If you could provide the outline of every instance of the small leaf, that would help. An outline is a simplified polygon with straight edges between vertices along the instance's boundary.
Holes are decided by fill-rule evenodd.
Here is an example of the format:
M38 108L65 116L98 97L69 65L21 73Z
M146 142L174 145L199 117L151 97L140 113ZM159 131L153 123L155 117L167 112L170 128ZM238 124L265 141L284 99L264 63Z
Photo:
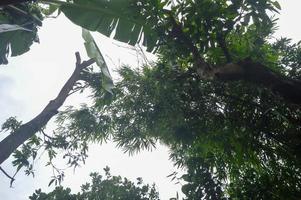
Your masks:
M281 10L281 7L278 1L272 2L272 4L279 10Z
M24 166L21 164L20 163L17 167L16 172L20 171L20 169Z
M50 185L56 180L54 179L53 179L49 182L48 186L52 186Z

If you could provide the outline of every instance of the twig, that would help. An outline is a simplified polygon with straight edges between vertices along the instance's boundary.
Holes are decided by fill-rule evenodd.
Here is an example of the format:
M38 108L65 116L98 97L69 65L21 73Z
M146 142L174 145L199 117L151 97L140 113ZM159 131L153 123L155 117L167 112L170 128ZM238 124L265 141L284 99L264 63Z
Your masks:
M138 44L137 46L140 51L141 52L139 52L141 56L145 63L145 64L149 65L150 62L149 61L145 53L140 45Z
M10 187L12 187L12 184L15 180L14 175L13 177L11 176L0 166L0 169L4 175L8 177L11 181L10 182Z
M45 131L41 129L40 131L43 135L49 139L53 140L54 138L48 135L44 132Z
M89 88L88 87L86 84L85 86L79 87L77 87L71 91L70 92L68 95L69 96L77 92L85 89L85 88Z

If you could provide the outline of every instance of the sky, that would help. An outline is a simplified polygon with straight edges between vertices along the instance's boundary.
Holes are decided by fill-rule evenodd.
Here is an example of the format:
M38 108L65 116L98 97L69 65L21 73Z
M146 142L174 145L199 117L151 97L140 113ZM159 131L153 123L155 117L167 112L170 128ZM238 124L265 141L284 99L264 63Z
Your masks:
M75 66L75 58L74 53L79 50L83 61L88 59L85 51L81 34L81 28L71 23L62 14L59 18L45 20L43 27L39 30L40 44L34 44L29 52L21 56L9 59L9 65L0 67L0 78L1 82L0 91L0 121L1 125L9 116L17 116L17 119L26 122L36 116L50 100L55 98L61 88L73 71ZM161 195L161 199L167 199L176 195L176 191L180 191L180 185L174 185L167 176L176 170L168 159L168 150L166 147L159 145L151 152L142 152L133 156L129 156L123 153L122 150L115 148L115 144L110 143L99 145L94 144L89 147L89 157L86 161L86 165L73 171L72 169L66 171L65 181L61 184L71 188L73 192L78 192L81 184L90 181L89 176L90 172L103 172L103 168L110 166L112 175L120 175L129 179L135 181L137 177L142 177L145 183L156 183ZM33 193L35 189L42 188L43 191L51 191L53 187L48 188L48 184L52 175L50 168L44 166L46 162L43 159L35 164L36 174L35 178L24 176L22 172L18 174L14 183L13 188L9 188L9 180L4 175L0 173L0 197L4 199L10 199L19 200L24 199ZM129 50L129 46L112 40L98 34L94 34L95 39L100 49L103 53L111 71L115 75L114 70L123 64L128 64L134 67L142 63L142 58L137 60L137 52ZM63 107L69 105L77 105L81 103L86 103L90 101L85 95L72 95L65 103ZM9 159L1 166L11 174L15 173L14 172ZM48 130L53 128L53 123L49 123Z
M81 35L81 29L67 20L63 15L55 19L47 19L39 31L40 44L34 44L29 52L21 56L9 59L9 65L0 67L0 125L10 116L17 116L17 119L27 122L39 113L48 102L56 96L62 86L71 74L75 66L75 58L74 53L79 50L83 60L88 59L85 52ZM62 185L71 188L73 192L79 192L80 185L90 180L89 175L90 172L98 172L102 173L104 167L109 166L113 175L120 175L134 181L138 177L142 177L145 183L156 183L161 199L165 200L175 196L176 192L180 191L181 185L175 185L167 176L176 170L168 158L168 148L159 144L156 149L151 152L142 152L133 156L128 156L118 149L111 143L101 145L97 144L90 145L89 156L85 165L75 171L71 169L66 172L66 176ZM0 195L1 199L8 199L21 200L26 199L33 193L35 189L42 188L43 191L51 191L54 187L47 187L52 174L50 168L44 166L46 162L42 159L35 164L36 174L35 178L24 176L22 172L17 175L13 188L9 188L9 180L0 172ZM142 59L137 59L139 56L136 52L127 50L129 47L100 35L101 34L93 34L113 74L115 69L122 64L129 64L134 67L142 63ZM301 40L301 29L298 25L298 21L301 17L300 11L301 5L301 0L278 0L282 7L278 22L279 28L274 36L279 38L280 36L292 38L295 42ZM90 102L85 95L72 95L63 106L72 105L77 105L84 102ZM9 159L1 166L11 174L14 172ZM48 126L48 130L54 127L52 122ZM0 135L1 140L5 135Z

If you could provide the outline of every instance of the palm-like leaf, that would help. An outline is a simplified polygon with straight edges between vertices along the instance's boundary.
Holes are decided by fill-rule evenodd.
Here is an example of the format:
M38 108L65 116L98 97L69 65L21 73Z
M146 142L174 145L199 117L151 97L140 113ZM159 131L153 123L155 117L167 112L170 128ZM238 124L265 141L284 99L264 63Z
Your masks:
M114 39L134 45L141 42L146 46L147 46L148 50L153 50L156 44L157 40L156 33L151 30L151 27L147 26L143 18L134 14L137 12L133 12L132 5L130 0L74 0L73 3L65 3L61 4L60 8L63 13L73 22L78 25L86 29L93 31L97 31L107 36L113 36Z

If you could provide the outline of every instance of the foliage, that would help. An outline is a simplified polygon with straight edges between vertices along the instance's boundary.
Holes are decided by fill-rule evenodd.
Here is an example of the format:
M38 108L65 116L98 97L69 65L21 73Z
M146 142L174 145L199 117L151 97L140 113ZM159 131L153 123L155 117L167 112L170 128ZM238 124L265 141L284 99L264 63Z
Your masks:
M29 50L31 45L35 42L40 42L37 34L38 28L42 23L43 17L40 8L37 4L32 3L32 4L27 3L25 4L20 4L15 6L11 5L6 7L0 8L0 25L8 24L15 27L15 30L8 31L4 32L0 32L0 65L9 63L7 59L8 55L15 56L21 55Z
M151 31L152 27L149 27L143 20L137 12L137 16L131 9L134 1L121 1L117 0L109 1L102 0L98 1L92 0L76 0L71 3L61 3L60 9L72 22L85 28L92 31L97 31L107 36L111 35L114 30L116 32L112 37L123 42L126 42L132 45L141 42L145 45L147 45L150 50L154 48L156 44L156 37L155 33ZM164 4L160 4L161 8L163 8Z
M93 82L95 78L87 79L94 92L95 103L89 112L94 114L94 119L108 119L92 129L97 130L102 127L102 136L110 137L126 152L133 153L142 149L152 148L158 140L171 147L171 158L177 166L187 168L187 174L181 177L186 183L182 189L188 199L196 199L205 198L220 199L230 197L236 199L246 199L251 196L255 198L281 199L289 197L291 199L301 196L300 157L300 110L298 106L285 103L282 99L274 95L267 89L259 88L255 85L241 82L229 83L224 83L200 80L195 72L187 67L187 61L183 60L176 65L170 65L169 55L163 52L159 62L152 66L146 66L141 69L132 69L125 66L119 70L122 80L116 83L113 99L109 102L102 98L103 94ZM292 70L301 71L298 67L300 51L298 45L291 45L284 40L280 40L273 44L264 44L270 48L262 48L263 54L268 56L271 52L280 56L288 51L293 55L289 63L281 58L275 65L275 70L279 69L287 74L292 74ZM90 77L98 77L97 73L91 73ZM75 130L69 126L65 128L70 131ZM61 116L71 116L66 113ZM267 62L271 58L267 56ZM76 112L82 112L81 108ZM64 122L60 125L64 128Z
M169 146L172 152L171 157L176 165L184 167L188 170L186 175L182 177L187 183L182 189L189 199L198 199L202 197L216 199L231 197L241 199L247 198L252 194L254 198L285 199L289 193L291 199L301 196L300 157L300 108L295 105L286 104L283 100L266 90L251 84L242 83L224 83L200 80L195 72L191 71L184 62L179 66L169 65L168 57L162 57L160 61L154 66L136 70L126 67L120 68L121 81L117 83L114 92L115 96L110 105L98 98L95 107L102 117L111 117L109 134L125 151L134 152L144 148L150 148L158 140ZM274 52L285 53L275 47ZM282 68L281 59L277 67ZM290 64L299 63L298 59ZM280 41L270 47L278 45ZM294 52L299 50L289 49Z
M271 44L268 40L275 28L275 20L267 14L271 11L278 12L281 6L274 0L228 0L170 1L166 0L158 1L112 1L77 0L72 2L58 3L62 12L73 22L91 30L96 30L108 36L116 32L114 38L132 44L139 43L142 37L150 50L157 46L158 62L135 70L124 65L119 71L122 80L117 82L115 88L100 89L100 85L106 85L101 78L106 74L102 71L85 70L81 73L83 84L82 89L88 88L92 89L93 106L84 105L78 109L71 107L60 113L57 121L59 126L51 137L41 131L41 135L15 153L15 165L32 168L28 159L40 145L46 146L51 165L59 149L63 149L67 152L63 157L68 159L67 164L74 167L86 159L89 142L100 142L111 139L126 152L133 153L143 149L150 149L159 141L170 147L171 152L170 156L176 166L187 168L187 174L181 177L186 182L181 189L188 199L299 199L301 195L301 184L300 163L301 159L300 118L301 114L300 105L290 104L266 88L240 81L225 83L217 81L200 79L194 66L197 58L201 56L215 68L230 62L238 62L246 58L250 58L267 66L270 70L287 78L300 79L300 44L290 44L286 38ZM52 182L60 182L63 176L59 170ZM96 43L84 33L87 46ZM113 95L107 98L106 93L112 90ZM99 50L93 47L92 53L98 54ZM94 54L93 58L103 59ZM67 190L62 193L69 195Z
M9 118L2 124L1 128L1 132L7 131L11 131L11 132L15 131L21 126L22 122L20 122L15 118L17 117L11 117Z
M270 0L266 1L255 1L251 0L245 1L240 0L205 1L177 1L177 3L168 0L156 1L121 1L113 0L109 1L77 0L72 3L59 3L61 11L73 22L89 30L96 31L109 36L115 31L114 39L129 43L133 45L140 42L143 37L143 44L147 46L150 51L157 45L164 43L169 40L167 36L177 37L177 33L173 26L176 23L181 22L185 35L194 35L191 39L194 44L200 44L200 51L203 52L208 48L216 46L216 40L218 40L218 44L225 43L224 36L234 29L240 29L245 30L252 20L256 26L265 27L272 23L265 10L277 11L280 9L278 2ZM179 45L172 43L174 45L172 49L184 53L186 49L178 47L183 46L187 46L185 39L181 38L176 38L175 42L179 42ZM201 36L202 40L198 40ZM192 50L188 48L186 51Z
M281 64L285 74L290 77L301 80L301 72L300 68L301 54L301 47L300 42L299 42L295 44L291 44L291 40L286 38L281 38L274 44L274 48L278 50L280 54L280 60L281 58L280 64Z
M43 127L37 131L41 134L35 134L27 141L19 149L15 149L13 155L14 159L12 163L16 168L15 174L11 177L11 183L15 180L14 178L21 169L25 166L25 174L28 175L32 174L34 177L34 171L33 169L35 160L40 152L44 150L42 153L47 152L49 160L46 165L53 167L53 175L49 185L53 183L60 184L64 178L64 169L57 168L53 161L57 156L59 150L63 150L63 159L66 159L68 167L78 167L81 163L85 163L85 159L87 158L88 142L92 141L96 142L97 141L101 142L107 139L107 137L98 132L106 127L97 128L103 119L105 121L109 119L94 118L95 114L94 112L84 104L79 112L71 106L64 111L57 117L57 124L59 125L64 122L65 127L60 126L50 135L46 134ZM106 63L93 38L89 31L83 29L83 36L88 56L95 61L99 68L97 72L98 76L96 77L91 77L91 73L93 73L93 67L81 69L78 75L78 79L72 87L71 91L69 91L69 95L78 91L82 91L89 86L87 80L93 85L102 91L105 94L100 98L109 98L112 94L113 82ZM1 131L11 134L14 134L27 125L20 122L14 117L11 117L2 124ZM70 124L66 124L66 120L70 120ZM87 132L86 136L83 132ZM81 137L77 135L81 133ZM92 131L95 134L91 135Z
M159 200L159 195L156 189L155 185L150 186L144 184L141 178L137 178L137 183L131 181L126 178L123 179L119 176L113 176L111 175L109 167L104 168L105 174L104 176L100 175L97 173L91 173L92 183L86 183L81 186L81 192L75 194L71 194L71 190L68 188L64 189L63 187L56 187L54 191L47 193L42 192L40 189L35 191L33 195L28 198L34 200L53 200L57 199L80 200L93 200L97 199L108 200L114 200L118 199L127 200Z

